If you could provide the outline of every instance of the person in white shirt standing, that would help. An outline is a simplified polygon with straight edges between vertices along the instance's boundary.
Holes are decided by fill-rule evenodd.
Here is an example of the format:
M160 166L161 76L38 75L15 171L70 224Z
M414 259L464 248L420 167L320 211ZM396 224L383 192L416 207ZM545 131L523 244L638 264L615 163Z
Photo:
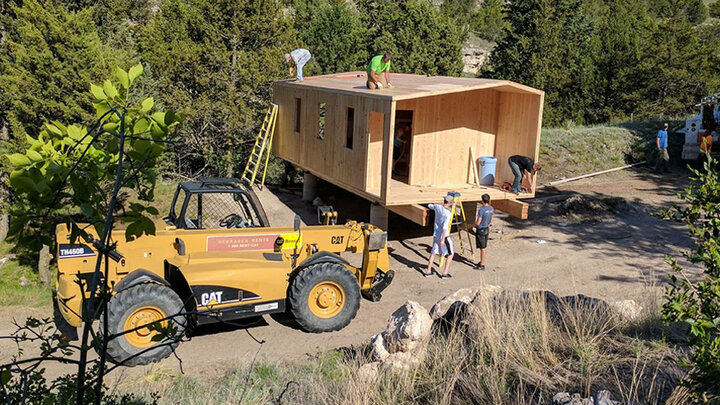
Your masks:
M452 242L449 236L451 216L451 209L454 199L449 195L444 198L443 204L428 204L428 208L432 209L435 213L433 239L433 243L427 269L424 273L425 278L432 276L432 268L436 255L441 255L445 257L445 261L443 271L440 277L444 279L453 278L449 271L450 263L454 255L454 251Z
M312 55L307 49L299 48L294 50L288 54L285 54L285 58L288 63L294 62L296 66L296 72L297 74L296 79L299 81L303 81L302 71L304 66L310 59Z

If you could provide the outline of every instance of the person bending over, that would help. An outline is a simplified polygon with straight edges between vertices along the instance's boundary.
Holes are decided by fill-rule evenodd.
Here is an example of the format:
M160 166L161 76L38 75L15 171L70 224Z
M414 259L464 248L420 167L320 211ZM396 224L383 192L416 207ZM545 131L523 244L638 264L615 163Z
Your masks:
M540 164L535 163L533 159L525 156L517 155L513 155L507 160L514 174L514 180L511 191L518 194L522 191L522 186L524 179L528 179L528 192L532 193L533 176L541 169Z

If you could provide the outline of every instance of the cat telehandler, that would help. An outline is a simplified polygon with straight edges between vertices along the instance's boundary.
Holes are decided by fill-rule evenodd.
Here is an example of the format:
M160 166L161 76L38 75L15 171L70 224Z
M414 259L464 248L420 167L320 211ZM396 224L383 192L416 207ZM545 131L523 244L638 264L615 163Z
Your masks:
M108 337L107 352L108 360L130 366L148 364L169 356L177 342L160 333L172 322L179 335L198 325L276 313L287 313L306 331L315 333L339 330L349 324L358 311L361 295L376 302L395 275L389 267L386 232L371 225L350 221L343 225L317 225L300 227L300 218L296 215L293 227L270 227L265 212L254 192L236 179L204 178L194 182L183 182L178 185L167 217L156 224L156 234L126 241L124 230L114 230L111 236L113 249L109 252L107 284L112 295L107 305L108 331L103 331L102 321L99 330ZM56 227L58 269L55 306L61 317L55 317L65 327L81 327L84 314L94 313L89 290L98 252L105 248L94 234L70 244L70 234L65 224ZM362 264L357 268L340 256L342 252L362 253Z

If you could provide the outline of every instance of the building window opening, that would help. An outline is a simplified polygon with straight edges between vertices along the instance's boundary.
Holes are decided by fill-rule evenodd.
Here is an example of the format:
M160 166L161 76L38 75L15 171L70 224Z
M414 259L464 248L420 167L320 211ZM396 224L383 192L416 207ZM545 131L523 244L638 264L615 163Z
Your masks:
M297 134L298 133L300 132L301 124L301 111L302 103L300 98L296 98L295 101L295 120L294 124L295 124L294 130Z
M317 138L320 140L324 140L325 136L326 111L326 103L319 103L319 121Z
M354 108L347 107L346 128L346 148L351 149L353 148L354 122Z

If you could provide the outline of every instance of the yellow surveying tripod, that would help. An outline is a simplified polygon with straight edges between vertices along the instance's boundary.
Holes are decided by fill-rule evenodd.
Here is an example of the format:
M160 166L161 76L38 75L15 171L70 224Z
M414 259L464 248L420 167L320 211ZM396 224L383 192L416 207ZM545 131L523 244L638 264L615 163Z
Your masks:
M453 225L457 226L459 242L462 253L465 254L465 248L463 242L463 237L461 231L461 225L467 236L469 249L470 250L473 262L476 260L469 229L467 225L466 218L460 192L452 191L446 195L453 197L453 204L451 210L451 220L449 224L448 235L450 235ZM440 264L442 267L444 260L444 256L441 256L440 260Z

